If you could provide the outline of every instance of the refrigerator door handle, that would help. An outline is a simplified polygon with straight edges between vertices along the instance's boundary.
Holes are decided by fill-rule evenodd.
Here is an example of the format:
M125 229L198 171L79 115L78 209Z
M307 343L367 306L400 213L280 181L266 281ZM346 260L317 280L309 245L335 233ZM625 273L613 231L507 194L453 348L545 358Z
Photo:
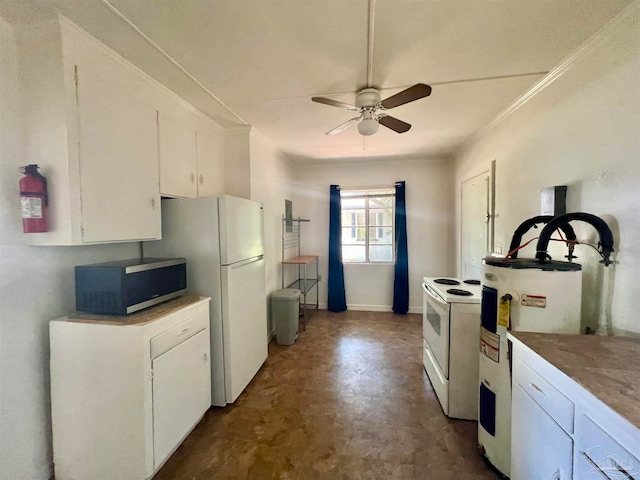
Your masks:
M263 260L263 255L253 257L247 260L235 263L231 265L228 266L230 266L234 269L236 268L240 268L249 264L257 262Z

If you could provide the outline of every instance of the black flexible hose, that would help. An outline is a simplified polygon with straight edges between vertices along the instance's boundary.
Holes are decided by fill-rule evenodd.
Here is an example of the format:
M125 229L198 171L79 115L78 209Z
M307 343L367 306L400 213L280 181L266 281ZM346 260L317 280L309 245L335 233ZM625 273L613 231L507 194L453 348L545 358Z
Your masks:
M534 226L541 223L547 224L556 217L549 215L540 215L528 219L521 223L514 232L508 252L514 251L521 243L523 235L527 232ZM558 227L565 233L567 240L575 241L576 237L575 232L569 223L564 223ZM509 257L513 258L517 258L518 254L517 250Z
M591 224L597 231L599 235L599 239L600 253L606 267L610 264L610 255L614 250L614 242L612 233L606 222L599 217L588 213L579 212L575 212L557 216L546 225L540 234L536 247L536 259L542 263L550 258L547 252L548 244L554 231L562 225L574 220L579 220Z

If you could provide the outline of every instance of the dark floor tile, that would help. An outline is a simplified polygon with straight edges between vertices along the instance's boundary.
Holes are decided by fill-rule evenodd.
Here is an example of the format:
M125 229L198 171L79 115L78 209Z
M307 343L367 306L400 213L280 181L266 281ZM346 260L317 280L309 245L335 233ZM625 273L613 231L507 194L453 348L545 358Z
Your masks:
M293 346L279 346L273 341L269 348L269 358L245 391L234 404L223 408L211 408L199 424L156 476L157 480L216 479L297 479L365 480L394 479L476 479L497 478L477 453L477 426L475 422L452 420L444 415L422 366L422 320L420 315L397 316L390 313L349 311L338 314L320 311L315 313Z

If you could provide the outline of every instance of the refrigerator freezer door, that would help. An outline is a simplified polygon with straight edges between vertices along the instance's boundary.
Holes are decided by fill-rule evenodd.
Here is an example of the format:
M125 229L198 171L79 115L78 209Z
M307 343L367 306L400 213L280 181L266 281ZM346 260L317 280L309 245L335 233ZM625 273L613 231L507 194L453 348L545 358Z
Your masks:
M260 202L229 196L219 197L220 252L221 264L228 265L264 254L263 227L263 207Z
M225 368L224 380L227 403L233 403L255 375L267 358L267 334L265 270L264 259L260 257L254 259L221 268L222 292L222 304Z

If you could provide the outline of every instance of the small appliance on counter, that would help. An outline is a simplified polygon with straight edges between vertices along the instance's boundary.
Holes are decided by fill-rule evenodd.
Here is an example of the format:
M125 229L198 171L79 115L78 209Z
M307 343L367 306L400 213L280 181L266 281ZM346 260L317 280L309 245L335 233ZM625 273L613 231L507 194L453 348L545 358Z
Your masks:
M79 266L75 266L76 309L81 312L110 315L126 315L180 296L186 292L187 283L186 274L186 260L182 258L137 258L132 259Z
M571 213L555 217L541 216L526 220L515 231L507 258L488 257L483 260L479 378L479 412L478 441L481 452L494 467L506 476L510 476L511 446L511 399L512 395L510 346L507 337L507 330L530 332L570 334L580 334L581 324L582 266L576 263L552 260L546 251L551 235L559 228L565 233L569 260L573 259L574 246L579 243L569 222L573 220L580 220L594 225L600 236L600 253L606 266L610 263L609 256L613 249L613 239L607 224L599 218L585 213ZM522 236L526 231L537 223L546 223L539 236L536 259L516 258Z
M422 284L423 290L423 364L435 392L445 414L453 418L477 420L478 345L480 333L480 313L481 289L479 280L430 277L425 277Z

